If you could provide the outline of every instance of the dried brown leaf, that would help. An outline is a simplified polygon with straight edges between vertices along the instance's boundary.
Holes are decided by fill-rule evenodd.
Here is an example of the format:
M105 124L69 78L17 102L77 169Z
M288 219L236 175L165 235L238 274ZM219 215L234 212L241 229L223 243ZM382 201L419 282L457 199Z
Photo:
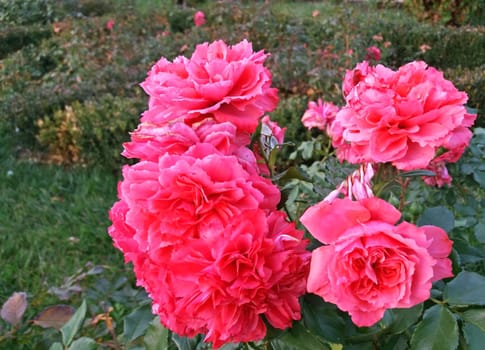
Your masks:
M34 324L44 328L55 328L59 330L66 323L67 323L72 316L75 312L75 310L72 306L61 304L47 307L37 314L31 322Z
M12 325L17 325L21 321L22 317L26 310L27 306L27 296L25 292L14 292L9 298L3 305L0 314L1 318L7 322Z

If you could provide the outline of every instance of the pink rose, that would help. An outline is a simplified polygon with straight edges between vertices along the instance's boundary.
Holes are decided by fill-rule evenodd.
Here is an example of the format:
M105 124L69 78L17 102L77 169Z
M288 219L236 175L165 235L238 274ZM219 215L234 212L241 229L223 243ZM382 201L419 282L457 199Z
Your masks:
M344 83L344 95L348 104L338 112L330 135L336 138L334 145L341 160L346 160L352 163L369 162L383 163L390 162L399 169L406 170L425 168L435 156L438 150L443 147L449 150L468 145L471 135L469 128L477 116L468 114L463 104L467 101L466 93L458 91L451 82L445 79L442 73L422 62L411 62L394 71L380 65L370 67L361 63L354 72L347 73Z
M261 177L250 167L246 168L236 156L224 155L217 152L213 145L200 143L193 146L185 154L175 155L166 153L154 161L142 161L134 165L123 167L123 180L119 186L119 195L129 208L126 214L126 223L136 231L135 236L140 247L144 248L146 244L161 245L169 245L191 238L210 235L215 228L222 227L243 211L257 208L274 209L279 201L279 190L268 190L275 187L269 180ZM273 194L265 198L265 193Z
M336 189L327 195L324 199L324 201L331 202L340 195L342 195L349 199L353 199L357 200L367 198L374 197L371 181L375 173L373 166L370 162L366 164L363 164L343 181Z
M175 154L183 154L192 146L200 140L194 129L182 122L176 122L169 124L161 124L161 125L146 123L141 123L136 130L131 133L131 141L123 144L124 150L121 154L128 158L136 158L143 160L157 161L160 156L166 153Z
M243 211L224 226L212 228L212 234L186 239L184 243L165 246L157 244L149 245L148 249L140 249L137 258L133 260L138 283L145 287L153 301L153 311L160 316L162 324L181 335L192 336L202 333L206 334L205 341L212 342L216 349L228 342L242 342L262 340L267 333L263 317L275 328L285 329L301 317L298 298L305 293L310 254L306 249L307 241L303 239L303 232L295 229L295 224L287 222L284 212L257 210ZM119 232L115 234L119 243L121 239Z
M283 144L284 142L284 137L286 130L286 128L281 128L278 124L277 122L271 121L269 115L268 117L267 115L263 117L261 121L262 125L262 129L261 133L266 136L273 138L275 143L279 145Z
M436 174L433 176L427 176L423 177L424 183L430 186L436 186L441 187L444 185L451 186L452 178L448 171L446 167L446 163L443 161L438 161L432 160L426 169L431 171Z
M135 131L131 133L131 141L123 144L124 150L122 154L128 158L136 158L143 160L157 161L159 157L166 153L175 154L182 154L197 143L208 143L215 147L218 152L228 155L236 153L238 148L247 146L250 142L250 135L245 133L236 133L236 127L230 122L219 123L209 119L190 126L182 122L175 122L164 124L141 123Z
M170 121L181 116L186 123L194 123L210 116L219 122L231 122L240 130L246 132L254 132L262 115L274 109L278 101L277 90L271 87L271 74L263 65L264 61L267 56L263 51L253 52L251 44L245 40L233 46L228 46L222 41L216 41L210 44L206 43L197 46L191 58L179 57L172 62L162 58L151 68L147 78L141 85L149 97L149 109L144 115L145 121L160 120Z
M356 326L371 326L382 318L386 309L395 308L408 308L429 299L432 282L452 275L449 257L452 243L441 228L430 226L418 227L407 222L396 225L401 213L391 205L376 197L356 201L335 198L331 203L324 201L308 209L301 218L301 222L318 240L327 245L318 248L313 251L307 290L320 296L328 302L336 304L340 309L349 313Z
M365 60L367 60L375 63L378 62L381 58L381 52L379 48L375 46L371 46L366 49L366 55Z
M194 25L197 27L204 25L206 22L206 18L204 12L200 11L197 11L194 15Z
M111 31L113 28L115 24L115 21L113 19L109 19L106 23L106 29L109 31Z
M309 129L316 127L317 128L324 131L329 127L335 118L339 108L330 102L324 102L319 98L317 102L311 101L308 104L308 109L304 113L301 120L304 126Z
M364 80L371 70L370 64L366 61L362 61L356 65L356 67L352 70L347 70L343 80L342 90L345 98L349 93L360 81Z

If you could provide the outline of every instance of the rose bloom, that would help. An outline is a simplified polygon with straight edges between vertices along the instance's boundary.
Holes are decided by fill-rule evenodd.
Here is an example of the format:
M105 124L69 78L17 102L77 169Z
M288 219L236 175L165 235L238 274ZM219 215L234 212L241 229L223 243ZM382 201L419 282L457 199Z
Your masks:
M262 340L267 332L262 316L275 328L283 329L291 326L293 320L299 320L301 316L298 298L305 293L310 254L305 248L308 242L302 239L303 232L296 229L294 224L287 222L284 212L256 210L243 211L224 226L212 228L212 234L184 240L184 244L162 245L151 245L146 249L133 243L136 239L134 232L124 221L126 207L121 204L111 216L115 221L109 231L117 246L123 250L128 261L133 262L138 284L145 287L153 301L153 311L160 316L161 321L166 327L179 334L191 337L197 334L206 334L205 341L212 342L216 349L228 342L242 342Z
M369 61L377 62L378 61L381 59L381 51L378 47L374 46L373 46L366 48L366 55L365 59Z
M432 160L426 169L434 172L436 174L433 176L427 176L423 177L424 183L430 186L434 186L441 187L445 185L451 186L452 178L450 174L449 176L448 170L444 161L436 161Z
M325 244L313 251L310 272L307 284L307 290L322 297L325 301L336 304L340 309L349 313L356 326L371 326L380 320L388 308L409 308L428 299L433 281L452 276L451 262L448 258L452 244L445 231L438 227L432 226L418 227L407 222L396 224L400 218L400 212L388 203L376 197L352 201L348 199L334 199L331 203L323 201L307 210L300 219L302 223L316 239Z
M106 23L106 29L110 31L112 30L115 24L115 21L113 19L109 19Z
M268 209L275 209L280 199L280 192L269 180L258 175L257 164L241 160L237 156L220 154L213 145L207 143L195 145L183 154L177 155L167 153L161 156L155 161L141 161L131 166L124 166L123 171L123 180L119 186L119 197L129 208L126 214L126 223L135 230L138 243L142 248L148 245L168 245L181 242L188 238L195 238L212 234L214 229L222 227L243 211L257 208Z
M451 162L455 162L459 159L465 148L464 144L457 146L433 159L429 164L426 169L431 171L436 174L433 176L428 176L422 177L424 183L430 186L436 186L441 187L445 185L451 186L452 178L447 169L446 164Z
M280 127L278 123L269 119L271 118L267 115L263 117L261 121L262 129L261 133L265 136L269 136L273 138L273 140L276 144L280 145L284 143L284 138L286 130L286 128L284 128ZM272 145L273 149L276 145Z
M192 125L188 125L180 121L165 124L141 123L135 131L131 133L131 140L123 144L124 150L121 154L128 158L137 158L141 160L146 160L157 161L160 156L166 153L175 154L183 154L194 145L198 143L208 143L214 146L218 152L228 155L235 153L239 147L244 147L250 144L250 135L243 133L236 133L237 129L233 124L228 122L218 123L210 118L199 123Z
M197 46L191 58L177 57L172 63L162 57L151 69L146 79L141 85L149 96L149 110L145 112L142 121L148 122L165 121L181 118L188 124L210 117L214 118L217 122L231 121L239 130L246 132L254 132L262 115L274 109L278 101L277 90L271 87L271 73L263 65L267 56L263 51L253 52L251 44L245 40L231 47L219 40L210 44L206 43Z
M367 198L374 197L371 181L375 173L373 166L370 162L366 164L363 164L350 175L333 191L328 194L324 199L324 201L331 202L340 195L342 195L350 199L355 199L357 200Z
M305 293L305 285L310 254L305 250L306 242L302 240L303 232L294 229L294 225L286 222L283 213L275 212L268 216L261 210L243 212L211 239L192 240L171 250L152 254L144 272L150 295L154 301L154 311L159 314L163 323L180 335L193 336L199 333L206 334L205 341L210 342L217 348L226 343L254 341L263 339L266 333L266 327L262 318L263 314L272 327L283 329L291 326L292 321L300 319L300 307L297 299Z
M194 25L197 27L204 25L206 23L206 19L205 15L203 11L197 11L194 15Z
M340 160L346 160L352 163L372 162L381 163L390 162L399 169L406 170L425 168L435 156L438 150L443 147L448 150L465 149L472 135L469 127L473 125L476 115L467 113L464 104L467 100L467 93L458 91L451 82L445 79L442 73L422 62L411 62L394 71L381 65L372 67L365 63L359 64L355 70L347 72L342 89L347 103L337 114L329 133L335 140L334 145Z
M339 108L330 102L324 102L319 98L317 102L311 101L308 104L308 108L304 113L301 119L304 126L309 129L314 128L314 127L324 131L334 120Z

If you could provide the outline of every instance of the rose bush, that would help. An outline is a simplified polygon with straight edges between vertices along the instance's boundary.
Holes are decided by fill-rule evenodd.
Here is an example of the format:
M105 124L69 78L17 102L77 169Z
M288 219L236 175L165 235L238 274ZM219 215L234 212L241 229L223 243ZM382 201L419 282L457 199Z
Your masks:
M309 232L298 229L298 219L286 204L297 200L297 195L287 192L295 179L310 181L296 167L279 172L275 158L284 141L285 130L265 114L275 108L278 99L276 90L271 87L271 74L263 65L267 53L254 51L247 40L232 46L217 41L198 45L190 58L177 57L172 63L162 57L152 68L142 86L149 96L148 108L142 115L139 126L124 145L123 156L136 159L135 164L123 166L123 178L118 187L119 200L110 211L111 226L107 229L116 246L133 265L137 283L147 291L152 301L152 309L163 325L180 336L193 337L200 334L217 349L229 343L252 342L278 349L278 344L302 344L311 339L315 348L326 347L331 341L345 343L350 334L359 334L347 323L344 330L331 328L346 322L345 316L330 308L328 303L349 314L355 326L369 328L374 347L389 340L386 336L400 334L417 322L420 317L415 308L432 297L433 283L454 276L450 255L453 243L443 228L435 225L417 225L401 219L409 173L402 170L415 170L414 176L424 176L427 184L440 186L451 181L444 163L457 161L470 141L470 128L476 116L465 110L466 94L459 91L436 70L422 62L412 62L395 71L381 65L373 66L364 61L346 74L343 83L345 105L341 108L331 103L311 100L301 122L308 128L316 128L327 133L340 160L361 165L336 188L325 193L314 184L312 196L300 197L307 204L300 221ZM389 174L400 179L402 189L399 209L379 197ZM309 293L321 297L314 310L306 308L307 314L301 312L301 305L307 307ZM302 324L308 329L299 335L285 329ZM334 317L322 331L319 319ZM332 312L314 315L321 307ZM408 314L399 313L396 309L414 310ZM315 193L326 197L315 200Z

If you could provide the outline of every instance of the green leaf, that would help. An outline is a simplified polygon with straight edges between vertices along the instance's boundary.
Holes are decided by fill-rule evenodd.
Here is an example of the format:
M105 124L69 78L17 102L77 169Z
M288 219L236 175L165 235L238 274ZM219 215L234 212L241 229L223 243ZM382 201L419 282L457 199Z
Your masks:
M200 341L200 337L198 336L191 338L177 335L179 334L173 333L172 335L172 339L175 343L178 349L179 350L196 350L197 346L198 345Z
M144 344L147 350L164 350L168 348L168 337L169 333L167 329L161 324L158 315L150 323L144 337Z
M445 231L450 232L454 227L454 216L452 212L448 209L442 206L427 208L422 215L417 221L418 226L428 225L432 225L440 227L444 229Z
M218 350L240 350L241 348L241 343L228 343L224 345Z
M300 323L294 323L292 328L283 333L280 337L271 339L270 341L271 345L274 350L292 350L296 349L301 350L312 350L319 349L323 350L327 349L330 350L330 346L323 343L307 329Z
M275 175L272 179L274 182L282 180L287 181L294 179L302 180L304 181L311 182L311 180L301 172L298 168L294 166L291 166L282 172Z
M474 231L475 236L480 243L485 243L485 223L480 223L475 226Z
M424 169L419 169L417 170L413 170L401 173L400 172L400 176L405 177L427 176L435 176L436 174L432 171Z
M485 332L479 328L474 325L469 323L465 323L463 327L463 333L466 340L468 346L467 350L483 350L485 342Z
M403 333L401 334L397 334L389 336L381 337L378 338L379 342L375 346L374 343L372 349L387 350L409 350L409 337L407 333Z
M125 317L124 321L123 330L124 328L123 335L127 341L131 341L135 339L144 334L153 318L150 307L144 306L134 310L130 314Z
M279 151L279 149L277 148L273 148L269 154L268 160L268 164L267 165L270 170L274 168L276 164L277 158Z
M461 314L462 319L476 326L482 330L484 333L485 331L485 309L470 309L472 310L468 310Z
M87 308L85 299L82 304L74 314L64 326L60 330L62 334L62 341L64 346L68 347L71 343L74 337L81 327L85 317Z
M344 344L342 350L373 350L374 348L374 346L372 342L364 342L366 343L350 344Z
M423 304L419 304L413 307L404 309L393 309L386 312L390 318L390 323L387 327L387 332L393 334L397 334L402 332L406 330L412 325L417 322L421 315L423 311Z
M312 158L314 147L314 141L305 141L303 142L302 142L299 148L300 149L302 150L302 157L304 160L308 160Z
M479 274L474 272L462 271L451 281L446 286L444 292L444 298L446 302L452 305L485 305L485 277Z
M302 314L304 323L308 329L317 335L331 342L337 343L341 343L344 341L346 330L346 323L340 310L333 304L327 303L317 296L307 295L303 301L303 309Z
M442 305L434 305L424 313L423 319L418 323L411 340L411 350L420 350L424 349L431 350L453 350L457 348L459 336L457 323L451 312L447 308Z
M71 346L67 349L72 350L96 350L98 347L96 342L94 339L87 337L81 337L72 342Z
M49 348L49 350L64 350L62 344L58 342L56 342L52 344Z
M466 105L465 106L467 113L473 114L477 114L478 113L478 109L470 107ZM480 133L476 131L473 133L477 134ZM475 128L478 129L484 129L482 128ZM479 130L480 132L482 131L480 130Z

